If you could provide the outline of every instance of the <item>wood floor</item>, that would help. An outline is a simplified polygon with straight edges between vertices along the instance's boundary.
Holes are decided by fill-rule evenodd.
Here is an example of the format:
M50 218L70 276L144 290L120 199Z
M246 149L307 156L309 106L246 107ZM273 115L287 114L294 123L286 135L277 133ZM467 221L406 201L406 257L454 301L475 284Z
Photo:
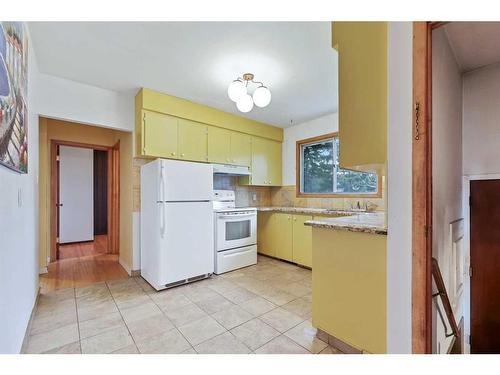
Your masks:
M129 276L125 270L118 262L119 258L119 254L106 254L107 244L107 240L106 236L96 236L96 240L92 242L75 244L64 245L60 246L60 260L49 264L47 274L40 275L40 285L42 294L59 289L83 287L98 282L106 281L125 278Z
M94 237L94 241L82 242L66 244L61 244L59 247L59 260L88 256L93 255L98 255L107 253L108 239L107 235L97 235Z

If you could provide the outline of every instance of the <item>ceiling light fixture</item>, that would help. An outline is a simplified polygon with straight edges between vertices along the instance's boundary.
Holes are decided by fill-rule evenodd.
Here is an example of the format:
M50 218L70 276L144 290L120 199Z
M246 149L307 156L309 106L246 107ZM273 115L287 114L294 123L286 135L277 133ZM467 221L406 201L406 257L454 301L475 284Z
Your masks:
M258 107L265 108L271 101L271 91L261 82L254 81L254 75L251 73L246 73L241 77L239 77L230 84L228 88L228 95L231 100L235 102L239 111L245 113L250 112L253 108L254 104ZM252 97L248 92L248 86L249 82L260 85L253 92Z

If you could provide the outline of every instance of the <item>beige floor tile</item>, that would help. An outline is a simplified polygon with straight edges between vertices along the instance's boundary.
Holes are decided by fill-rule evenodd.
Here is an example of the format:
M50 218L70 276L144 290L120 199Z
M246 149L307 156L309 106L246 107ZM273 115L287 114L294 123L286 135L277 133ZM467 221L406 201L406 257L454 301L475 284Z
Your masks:
M280 287L280 289L284 291L297 297L301 297L307 295L311 293L311 287L306 286L298 282L292 282Z
M100 317L104 315L113 313L114 312L118 312L118 308L113 300L105 300L88 305L81 307L79 304L77 310L79 323L80 322Z
M121 327L81 340L82 354L103 354L110 353L133 344L134 343L126 327Z
M256 354L310 354L308 351L287 337L282 335L275 338L255 351Z
M261 294L261 296L268 300L276 305L280 306L285 304L297 298L297 297L293 295L282 290L276 289L277 288L273 288Z
M238 287L238 285L232 280L230 280L219 278L208 284L207 285L209 288L221 294L228 291L239 288Z
M253 315L238 306L234 305L233 306L210 315L227 329L229 330L239 325L252 319Z
M203 318L180 327L179 329L183 336L188 340L190 344L194 346L199 344L220 334L226 331L224 327L217 322L216 320L209 316Z
M77 341L72 343L44 352L43 354L81 354L80 342Z
M222 293L223 296L230 301L235 304L240 304L252 299L256 298L257 296L256 294L244 288L236 288L238 289L233 289Z
M136 343L140 353L147 354L175 354L180 353L191 348L191 346L177 329L173 329L166 332L137 341Z
M40 353L64 346L79 340L78 327L79 326L75 323L64 326L54 329L55 330L45 332L30 336L28 340L27 349L26 348L27 353Z
M278 307L271 302L261 297L256 298L252 299L240 304L242 308L254 316L259 316Z
M112 352L110 353L113 354L127 354L125 355L132 354L139 354L139 352L135 344L133 344L128 346L127 346Z
M99 294L103 294L107 293L110 294L108 287L105 282L101 282L78 288L75 289L75 295L77 299L86 297L90 295Z
M148 301L142 304L128 308L124 309L119 309L123 317L124 321L128 324L134 321L141 320L153 316L163 313L162 312L159 307L149 298Z
M67 308L63 310L57 310L51 313L35 314L32 323L31 328L30 335L33 335L53 330L73 323L77 323L76 305L74 303L71 308Z
M38 302L38 308L46 305L57 304L69 299L74 301L75 295L75 290L72 288L68 288L66 289L62 289L54 291L47 293L41 293Z
M158 306L164 311L171 311L192 304L191 300L188 299L180 290L176 290L172 289L164 292L148 294Z
M254 350L260 347L268 342L281 334L276 330L259 319L255 318L231 330L231 333L247 346L251 349Z
M234 306L234 304L222 296L218 294L217 296L208 298L200 301L196 303L198 306L208 314L213 314L220 311Z
M277 308L261 316L260 319L280 332L283 333L296 326L301 323L304 319L288 311L281 308Z
M74 298L68 298L70 299L59 300L61 301L55 300L51 300L51 302L46 302L43 304L38 304L36 310L35 315L40 317L45 316L52 316L58 314L62 314L68 312L74 311L76 308L76 302Z
M218 296L219 294L213 290L206 286L201 286L194 284L192 285L186 286L182 291L185 295L187 297L193 302L199 302L199 301Z
M165 311L165 313L175 326L178 327L182 326L208 316L206 313L193 303L188 305L171 311Z
M141 320L137 320L127 324L128 327L135 341L138 341L170 330L175 328L168 318L162 313L146 318Z
M190 348L180 353L181 354L197 354L197 352L193 349L195 348L190 347Z
M138 276L139 277L134 277L135 282L142 288L144 292L148 293L152 293L157 291L145 280L142 277Z
M104 332L115 329L121 327L125 327L125 324L120 313L118 312L111 313L105 314L103 316L89 320L84 321L79 323L80 337L82 339L104 333Z
M226 332L222 334L206 341L194 347L197 353L204 354L245 354L250 353L250 349L242 343L234 336L230 332Z
M343 353L336 349L331 346L327 346L326 348L322 350L319 354L343 354Z
M303 318L304 319L310 319L312 314L312 306L311 302L307 301L308 300L302 298L298 298L298 299L292 301L282 306L281 307L286 310L291 312Z
M328 344L318 339L316 336L317 329L313 327L309 321L304 321L304 322L293 328L284 333L284 335L291 339L312 353L316 354L320 352L326 348Z
M114 297L114 300L119 309L121 310L141 305L150 302L151 300L145 292L140 289L140 292L133 292L129 294L118 297L119 298Z

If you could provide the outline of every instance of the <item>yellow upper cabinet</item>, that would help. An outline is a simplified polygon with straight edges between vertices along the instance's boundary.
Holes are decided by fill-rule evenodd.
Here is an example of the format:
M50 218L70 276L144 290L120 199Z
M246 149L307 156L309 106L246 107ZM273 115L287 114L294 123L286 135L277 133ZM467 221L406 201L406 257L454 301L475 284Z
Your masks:
M146 155L157 157L177 158L177 146L178 124L178 119L175 117L148 111L142 111L142 142L143 146L142 153Z
M231 164L231 157L230 153L231 149L231 131L229 130L217 127L209 126L208 129L208 160L214 163Z
M252 143L252 138L250 135L237 132L231 132L230 141L230 154L231 164L251 167L252 149L251 150Z
M250 185L276 186L280 186L282 182L281 153L282 143L263 138L257 137L252 137L252 175L250 179Z
M183 119L179 119L178 132L178 149L179 159L194 161L200 161L207 162L207 125L193 121Z
M342 167L360 170L378 170L385 167L387 156L387 22L332 22L332 38L333 46L338 52L339 124L340 156L340 163Z

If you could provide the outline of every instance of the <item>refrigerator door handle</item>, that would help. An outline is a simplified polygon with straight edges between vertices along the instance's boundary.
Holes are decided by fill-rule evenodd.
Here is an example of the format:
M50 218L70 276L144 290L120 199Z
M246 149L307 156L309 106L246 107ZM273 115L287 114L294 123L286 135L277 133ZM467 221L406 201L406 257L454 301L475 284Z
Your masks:
M160 232L161 238L164 238L166 226L165 207L165 202L161 202L158 204L162 205L160 207Z

